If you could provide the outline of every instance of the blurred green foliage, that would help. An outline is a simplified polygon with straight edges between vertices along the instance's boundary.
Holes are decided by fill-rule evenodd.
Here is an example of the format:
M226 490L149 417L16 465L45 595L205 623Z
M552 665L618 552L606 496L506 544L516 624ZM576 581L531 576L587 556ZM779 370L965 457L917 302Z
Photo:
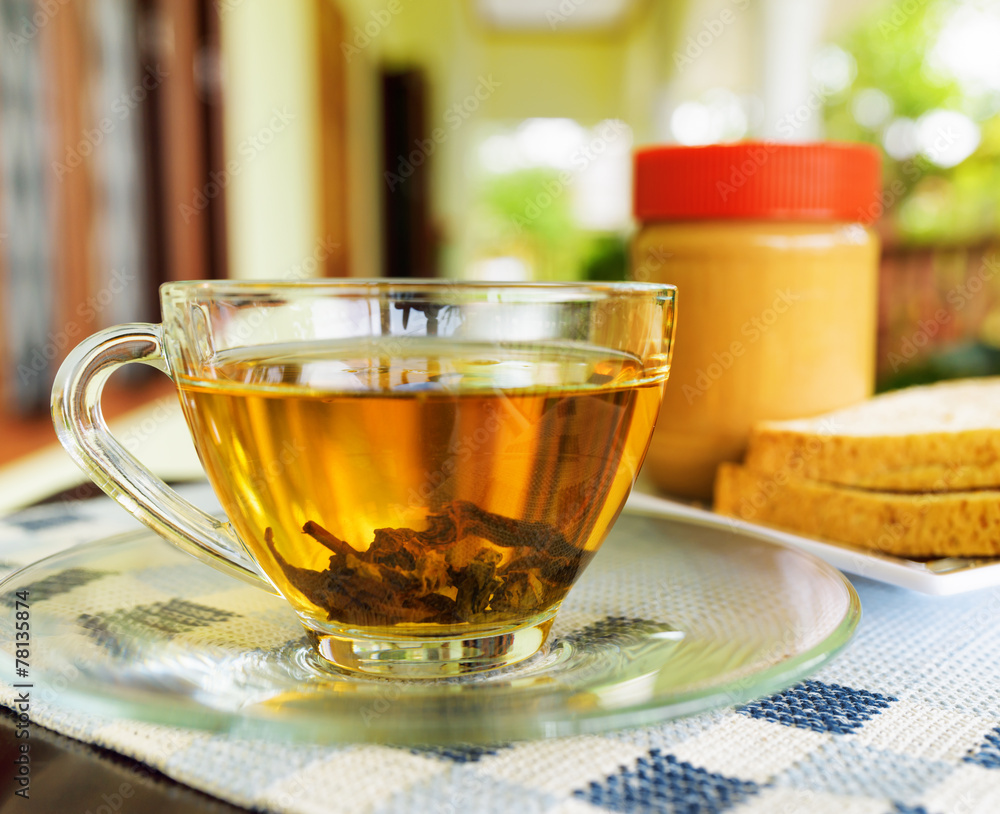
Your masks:
M589 231L577 224L572 207L573 189L567 173L551 168L533 168L489 176L483 184L479 198L478 227L481 251L486 255L518 257L531 269L533 279L558 281L583 279L606 280L624 279L626 266L625 241L621 236Z
M1000 16L1000 3L980 0L904 0L878 9L840 44L856 61L856 77L849 87L826 98L825 110L828 138L868 142L882 147L887 127L901 117L916 120L933 110L954 110L969 117L980 129L980 143L972 154L954 167L940 167L926 154L897 161L883 151L887 233L890 239L905 244L965 245L982 242L1000 232L1000 83L981 84L960 81L930 58L945 28L955 15L976 8ZM892 112L883 121L867 126L856 121L855 112L859 94L871 89L883 92L892 103ZM983 59L983 54L970 52L969 59Z

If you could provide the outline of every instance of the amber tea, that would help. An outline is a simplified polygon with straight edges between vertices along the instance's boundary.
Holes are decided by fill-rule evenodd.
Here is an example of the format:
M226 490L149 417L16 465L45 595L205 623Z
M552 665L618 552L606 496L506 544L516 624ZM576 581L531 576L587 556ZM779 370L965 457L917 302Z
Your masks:
M218 353L199 378L179 377L181 399L203 464L237 532L274 584L316 631L385 637L456 637L549 619L603 539L626 498L642 460L658 409L663 378L646 379L640 362L632 356L571 343L542 345L451 344L445 339L423 338L244 349Z

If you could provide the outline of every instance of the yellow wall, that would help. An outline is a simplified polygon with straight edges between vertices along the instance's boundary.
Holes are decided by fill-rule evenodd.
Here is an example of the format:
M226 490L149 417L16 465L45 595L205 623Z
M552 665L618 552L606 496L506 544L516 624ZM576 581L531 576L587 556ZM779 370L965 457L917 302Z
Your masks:
M230 273L234 278L281 278L316 252L318 194L315 187L318 162L318 120L314 6L307 2L280 0L246 0L238 4L222 5L221 34L226 86L224 129L229 182L226 199ZM290 119L284 123L275 111L285 113Z

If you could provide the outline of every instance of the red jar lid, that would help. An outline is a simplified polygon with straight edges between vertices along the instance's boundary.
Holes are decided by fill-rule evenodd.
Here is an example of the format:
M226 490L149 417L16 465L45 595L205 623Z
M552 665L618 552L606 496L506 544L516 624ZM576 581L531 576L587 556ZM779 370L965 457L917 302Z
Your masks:
M724 219L728 218L851 221L871 222L873 204L878 204L881 185L879 152L870 145L828 142L799 144L748 141L735 143L694 147L682 146L657 146L638 150L635 155L634 215L641 220Z

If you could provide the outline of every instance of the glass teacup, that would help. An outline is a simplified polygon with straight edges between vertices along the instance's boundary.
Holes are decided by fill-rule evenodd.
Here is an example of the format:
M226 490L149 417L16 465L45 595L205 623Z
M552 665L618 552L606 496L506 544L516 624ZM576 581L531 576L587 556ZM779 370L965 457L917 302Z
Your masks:
M60 369L53 393L53 416L61 442L98 485L163 537L219 569L278 594L290 603L325 659L347 670L408 678L443 677L506 666L531 656L542 646L560 604L607 534L634 484L653 429L669 369L676 291L670 286L637 283L497 284L383 280L294 282L184 282L161 287L162 325L126 324L100 332L78 346ZM139 464L109 433L98 409L102 386L113 369L134 360L154 365L174 379L194 444L229 521L220 521L191 506Z

